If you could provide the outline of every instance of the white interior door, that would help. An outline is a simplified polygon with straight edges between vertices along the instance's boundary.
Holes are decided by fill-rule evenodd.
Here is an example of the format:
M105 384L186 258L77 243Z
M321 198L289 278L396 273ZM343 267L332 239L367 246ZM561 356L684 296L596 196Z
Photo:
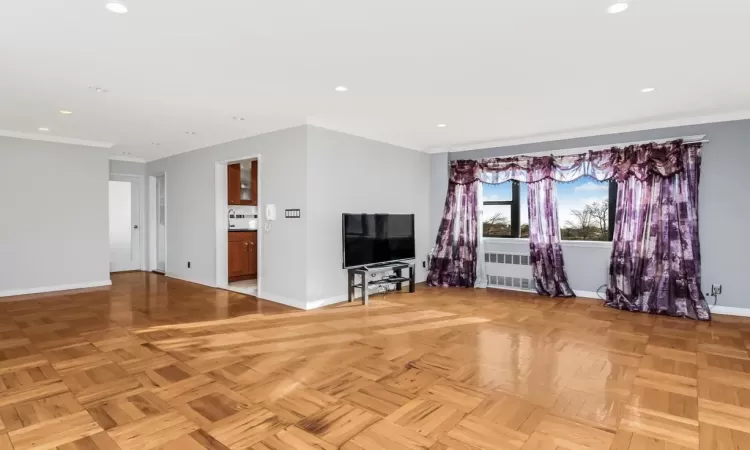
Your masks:
M137 179L130 179L126 177L112 176L109 182L109 226L110 248L110 272L140 270L141 241L140 218L140 200L139 183Z

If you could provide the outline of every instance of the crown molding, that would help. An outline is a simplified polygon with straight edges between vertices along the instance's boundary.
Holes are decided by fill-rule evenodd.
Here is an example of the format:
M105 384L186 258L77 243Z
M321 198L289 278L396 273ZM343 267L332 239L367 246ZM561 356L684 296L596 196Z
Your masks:
M112 155L107 158L110 160L124 161L127 162L146 163L147 162L145 158L123 155Z
M52 135L45 133L30 133L7 130L0 130L0 136L5 137L58 143L92 147L103 148L111 148L116 144L109 142L88 140Z
M534 135L502 140L444 146L427 149L426 153L456 152L537 143L579 138L623 133L666 128L750 119L750 109L731 113L717 114L659 121L654 121L608 127L594 128L568 132Z

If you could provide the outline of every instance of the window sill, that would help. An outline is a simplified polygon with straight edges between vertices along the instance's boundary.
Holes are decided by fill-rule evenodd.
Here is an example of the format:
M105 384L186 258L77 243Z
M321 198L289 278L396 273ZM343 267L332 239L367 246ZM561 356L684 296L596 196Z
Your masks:
M568 240L564 240L560 242L564 246L573 247L604 248L611 249L612 245L612 241L580 241Z
M604 248L611 249L613 243L609 241L585 241L563 240L560 244L564 247L573 247L596 248ZM509 238L487 237L483 237L483 241L486 243L497 244L505 243L514 244L529 244L529 238Z
M493 237L482 237L483 241L491 243L524 243L528 244L530 239L526 238L513 238Z

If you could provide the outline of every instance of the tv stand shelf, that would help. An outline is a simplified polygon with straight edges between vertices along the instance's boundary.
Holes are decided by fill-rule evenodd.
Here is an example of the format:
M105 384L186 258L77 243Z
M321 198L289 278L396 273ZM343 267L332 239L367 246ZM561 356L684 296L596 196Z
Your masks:
M415 292L415 267L414 262L401 262L396 263L373 266L367 266L348 269L348 301L351 302L354 298L355 294L354 289L358 288L362 290L362 301L365 306L369 303L369 288L390 284L396 284L396 289L401 291L402 283L409 282L409 293ZM372 276L382 274L382 278L375 280L367 281L368 277ZM408 268L409 276L403 277L401 271Z

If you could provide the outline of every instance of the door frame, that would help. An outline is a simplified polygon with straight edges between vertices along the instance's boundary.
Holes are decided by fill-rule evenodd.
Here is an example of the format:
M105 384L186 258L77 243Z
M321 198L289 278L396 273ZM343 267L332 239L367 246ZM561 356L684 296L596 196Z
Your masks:
M261 155L249 155L215 162L215 209L216 225L215 229L216 235L216 259L215 263L216 271L215 287L223 289L229 289L228 276L228 218L226 212L228 204L228 188L227 165L251 159L258 161L257 205L258 211L257 250L257 286L256 297L260 297L262 282L262 260L263 248L262 217L263 213L262 206L262 172Z
M138 218L137 223L139 231L139 245L138 270L144 271L146 267L146 249L145 226L145 209L146 195L144 183L144 176L140 175L119 173L110 173L109 177L109 181L129 181L137 184L139 191L139 199Z
M167 191L168 181L166 172L157 172L149 176L149 204L148 259L148 271L157 271L158 267L158 241L157 243L158 227L157 219L158 213L158 196L156 183L156 179L163 176L164 180L164 186L165 214L164 218L165 230L164 243L165 263L164 274L167 274L168 264L168 236L167 231L168 221L168 204Z

